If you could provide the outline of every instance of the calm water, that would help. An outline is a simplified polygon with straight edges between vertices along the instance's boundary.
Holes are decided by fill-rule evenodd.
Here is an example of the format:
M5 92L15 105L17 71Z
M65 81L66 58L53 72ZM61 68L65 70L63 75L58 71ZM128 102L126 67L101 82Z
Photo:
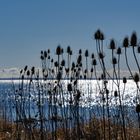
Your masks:
M28 83L30 82L25 80L23 84L20 80L1 80L0 83L0 113L1 117L6 116L7 119L12 120L16 120L16 109L21 112L24 113L20 115L26 115L27 118L30 110L30 113L33 118L34 117L38 115L38 108L39 92L40 92L41 104L44 114L46 114L46 118L48 117L49 111L48 106L49 108L50 98L49 91L57 87L57 83L53 80L50 80L46 82L42 81L39 82L39 86L36 81L31 82L33 83ZM103 83L102 81L92 80L79 80L76 87L73 86L73 90L75 88L79 90L80 91L79 112L80 115L82 119L88 120L90 115L98 117L102 117L102 104L103 106L102 98L103 96L101 92L103 88ZM139 93L134 82L132 80L128 80L125 86L122 81L121 79L120 81L120 90L122 101L122 103L125 107L124 111L127 113L130 118L133 118L133 122L137 120L137 115L135 111L135 107ZM70 99L75 100L76 93L72 91L71 93L68 93L67 88L67 84L71 82L67 80L64 80L59 83L59 89L56 90L58 94L54 96L57 98L57 110L59 115L66 110L71 107L75 111L74 105L75 103L74 102L72 106L69 105L69 101ZM117 81L115 81L109 80L107 86L107 87L109 91L109 101L110 111L112 118L115 116L119 109L119 102L118 97L114 98L114 91L118 89L116 85ZM24 105L24 111L19 109L23 107ZM63 107L59 105L64 103ZM21 100L25 102L23 104ZM20 107L17 109L16 106ZM54 108L56 107L54 103ZM53 110L53 105L51 109ZM107 116L107 112L105 112L106 114ZM63 94L63 99L62 97Z

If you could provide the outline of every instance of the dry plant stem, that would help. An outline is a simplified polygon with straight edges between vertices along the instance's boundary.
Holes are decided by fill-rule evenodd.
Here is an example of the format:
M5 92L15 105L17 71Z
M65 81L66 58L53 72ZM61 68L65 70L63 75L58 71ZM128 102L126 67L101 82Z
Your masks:
M133 53L137 67L138 67L139 75L140 73L140 67L135 53L135 48L136 47L132 46Z

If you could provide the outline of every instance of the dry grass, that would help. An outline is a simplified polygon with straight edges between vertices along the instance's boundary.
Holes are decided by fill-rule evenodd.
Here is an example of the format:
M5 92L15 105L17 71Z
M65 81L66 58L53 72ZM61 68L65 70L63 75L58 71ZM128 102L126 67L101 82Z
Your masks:
M95 117L92 121L86 124L82 125L80 125L80 130L81 140L89 140L93 139L98 140L103 140L103 136L104 132L103 127L103 122L101 119L97 119ZM9 122L5 122L4 120L0 120L0 140L16 140L16 124L13 124ZM76 127L72 129L67 131L68 132L66 136L66 131L61 128L57 130L57 139L60 140L72 140L77 138L77 129ZM123 140L122 138L123 134L122 132L122 128L120 125L116 125L110 124L111 135L111 139L119 140ZM137 129L133 127L127 127L126 129L127 139L130 140L140 140L140 132L138 128ZM22 126L19 127L21 133L20 134L21 140L28 140L28 134L26 133L27 131L22 128ZM39 130L35 129L34 128L33 132L35 140L41 140ZM50 132L46 133L45 131L44 136L46 136L48 140L51 140L52 138L52 133ZM105 124L106 123L105 127L106 139L108 139L108 124L106 120Z

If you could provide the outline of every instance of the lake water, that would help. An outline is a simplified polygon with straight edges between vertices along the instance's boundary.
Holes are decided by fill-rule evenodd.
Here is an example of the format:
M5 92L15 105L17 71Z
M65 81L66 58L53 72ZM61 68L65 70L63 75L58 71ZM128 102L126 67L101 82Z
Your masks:
M19 111L22 119L25 115L28 119L29 113L33 118L39 116L38 104L40 104L42 111L46 118L49 118L48 114L50 113L50 108L53 115L56 109L59 116L64 115L62 112L68 113L68 116L70 116L72 112L71 110L73 109L73 113L76 113L77 110L76 105L76 98L79 91L80 95L78 106L78 111L81 118L88 121L90 115L98 117L102 117L103 110L102 106L105 105L105 113L107 116L106 103L109 107L109 109L112 119L116 115L116 111L119 112L119 104L120 106L119 97L114 97L114 91L118 90L117 84L119 83L115 80L108 80L106 86L109 92L108 95L108 103L105 99L103 102L103 97L106 97L106 94L104 92L104 82L100 80L101 81L93 80L78 80L76 85L74 85L74 81L71 83L72 87L72 91L68 91L67 86L70 82L69 80L63 80L58 83L54 80L42 81L43 80L37 81L33 80L31 83L27 80L23 81L19 80L0 80L0 117L6 116L6 118L10 120L15 121L17 116L16 116ZM137 120L137 114L135 110L135 106L139 101L139 91L135 83L131 80L127 80L125 85L121 79L119 82L120 95L122 102L123 107L124 105L124 110L128 115L135 123ZM54 95L49 95L52 94ZM51 104L51 109L50 107Z

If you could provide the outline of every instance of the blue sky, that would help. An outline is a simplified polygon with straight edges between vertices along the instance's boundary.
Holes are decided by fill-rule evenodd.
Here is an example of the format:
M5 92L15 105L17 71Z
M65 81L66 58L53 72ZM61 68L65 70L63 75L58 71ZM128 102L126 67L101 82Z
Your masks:
M76 53L81 47L84 51L86 48L91 51L95 52L95 42L92 38L95 31L99 28L105 33L106 39L106 45L112 37L116 39L120 43L125 35L131 35L132 31L136 30L139 37L140 35L140 19L139 15L140 11L140 0L1 0L0 3L0 67L24 67L25 65L34 66L40 66L40 51L50 48L53 55L55 52L55 48L59 43L64 49L69 45L73 48Z

